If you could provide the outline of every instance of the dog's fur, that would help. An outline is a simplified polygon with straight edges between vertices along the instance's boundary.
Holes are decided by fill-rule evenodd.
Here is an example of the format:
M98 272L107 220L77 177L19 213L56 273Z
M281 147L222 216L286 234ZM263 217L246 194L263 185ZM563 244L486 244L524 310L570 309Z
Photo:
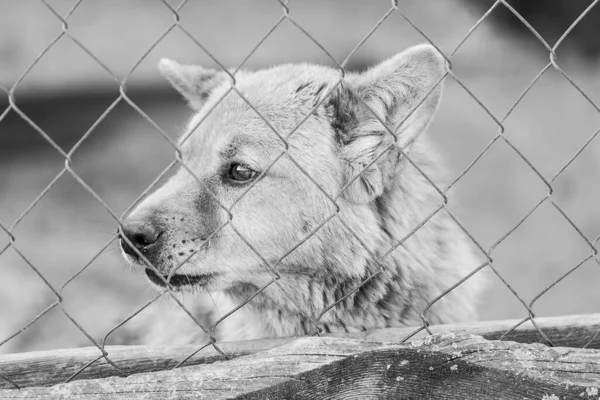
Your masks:
M229 74L163 60L159 68L176 89L183 94L195 112L181 143L184 166L163 186L145 199L124 223L151 224L162 233L151 251L140 251L162 274L198 280L198 285L179 285L180 290L200 288L219 293L233 305L244 302L275 277L267 262L281 277L219 325L218 336L227 340L310 334L316 329L312 323L329 305L340 302L320 317L320 327L326 332L370 329L423 323L419 315L431 301L479 266L466 237L443 209L421 227L422 222L444 202L429 180L440 185L440 163L423 132L431 122L440 98L446 62L432 46L415 46L360 74L347 74L339 85L340 71L310 64L280 66L255 72L239 71L235 76L235 91ZM476 274L437 301L425 316L430 323L447 323L474 319L477 294L482 285ZM261 174L246 183L233 182L228 171L236 162ZM287 138L287 154L277 158L286 147L275 131ZM127 260L142 266L138 258L126 255ZM396 142L382 121L398 136ZM224 207L231 207L231 219ZM173 270L192 255L177 271Z

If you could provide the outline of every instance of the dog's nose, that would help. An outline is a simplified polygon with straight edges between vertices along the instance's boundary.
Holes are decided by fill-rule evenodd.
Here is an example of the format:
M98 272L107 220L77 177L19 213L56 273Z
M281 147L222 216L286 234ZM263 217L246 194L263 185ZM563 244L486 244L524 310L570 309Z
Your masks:
M122 231L125 237L140 251L146 250L158 242L162 232L156 225L149 221L143 221L135 220L133 221L126 221L122 227ZM124 252L134 257L138 256L132 247L121 237L121 246Z

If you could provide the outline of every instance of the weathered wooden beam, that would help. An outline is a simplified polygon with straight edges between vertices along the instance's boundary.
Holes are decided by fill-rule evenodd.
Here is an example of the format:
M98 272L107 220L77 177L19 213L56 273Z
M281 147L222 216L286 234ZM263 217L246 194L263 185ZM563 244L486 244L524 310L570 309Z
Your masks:
M71 378L75 380L103 378L113 376L126 376L139 373L159 371L172 369L183 361L185 366L211 363L263 351L293 341L295 338L276 338L239 342L220 342L218 346L226 355L225 357L210 345L198 351L202 346L174 346L170 347L154 346L106 346L108 357L115 367L105 359L99 349L94 347L41 351L0 355L0 389L14 389L16 384L19 388L38 386L49 386L65 382Z
M531 321L526 321L506 335L507 332L523 320L506 320L459 324L439 325L433 325L428 328L434 333L462 330L481 336L487 339L494 340L502 339L522 343L542 343L555 346L572 347L580 348L584 346L593 349L600 349L600 313L555 317L535 318L535 324L552 343L548 343ZM331 336L354 338L372 341L391 342L396 342L415 332L416 328L387 328L355 333L331 334ZM414 335L411 339L421 338L430 334L423 330Z
M65 382L77 372L84 368L73 380L90 379L127 375L171 369L200 348L193 346L161 347L131 346L107 346L106 350L110 359L119 369L115 368L103 358L98 359L102 354L96 347L23 353L0 356L0 389L12 389L17 387L50 386ZM536 323L555 344L560 346L581 347L592 339L600 327L600 314L547 318L536 318ZM517 324L517 320L507 320L470 324L442 325L429 327L435 333L462 330L491 339L497 339L508 330ZM218 346L231 358L252 354L291 342L293 338L279 338L230 343L219 343ZM356 333L344 334L346 337L378 342L399 342L418 328L390 328ZM542 338L530 321L519 327L505 338L509 340L525 343L541 342ZM196 354L185 362L185 366L208 364L228 359L209 346ZM600 348L600 340L593 340L588 348ZM422 329L413 339L423 338L428 333Z
M382 398L407 399L545 399L598 398L600 383L600 351L559 347L552 348L539 344L521 344L513 342L491 341L465 333L447 333L432 336L406 344L376 343L344 338L318 337L296 339L279 347L231 360L193 366L175 370L138 374L125 378L114 377L90 380L82 380L46 388L41 387L0 391L0 399L122 399L227 398L250 399L359 399Z

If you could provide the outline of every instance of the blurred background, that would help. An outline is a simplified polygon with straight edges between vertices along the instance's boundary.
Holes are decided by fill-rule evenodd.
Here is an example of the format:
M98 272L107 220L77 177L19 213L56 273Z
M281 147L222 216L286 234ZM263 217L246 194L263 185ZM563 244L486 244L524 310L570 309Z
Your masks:
M0 0L0 225L13 232L15 246L9 246L9 235L0 228L0 343L27 326L25 330L0 346L0 353L91 345L83 333L56 306L31 325L27 325L57 299L32 266L57 289L87 265L86 269L62 290L64 310L96 340L155 296L142 273L126 267L114 242L116 223L107 209L68 172L55 179L65 167L65 158L39 133L43 131L65 152L73 151L71 169L119 216L174 159L174 149L140 111L144 113L173 139L185 128L190 113L184 103L160 76L155 65L162 56L215 68L217 63L179 28L170 30L175 16L164 3L157 0L114 0L96 1L46 0L51 9L40 1ZM481 0L400 0L397 7L444 53L451 56L452 70L457 79L446 78L443 102L429 132L445 160L451 181L470 165L500 131L494 117L504 125L504 134L548 182L600 128L600 105L600 34L600 4L594 7L556 48L556 62L562 73L551 65L509 114L524 90L550 62L549 50L504 4ZM531 216L493 250L494 267L526 303L575 267L574 271L536 300L532 307L537 317L600 312L600 268L584 238L549 201L545 201ZM503 140L496 140L476 163L448 192L449 208L486 250L513 228L548 192L547 186ZM282 5L273 0L190 0L178 11L181 25L225 67L237 67L283 15ZM390 9L389 0L293 0L289 4L290 16L340 63ZM591 243L600 233L600 139L595 139L552 182L552 198ZM308 61L334 65L323 50L287 19L282 21L245 63L245 68L262 68L280 63ZM361 70L414 44L428 41L395 10L351 57L348 68ZM507 1L552 46L590 4L592 0ZM480 305L481 320L527 317L526 309L499 278L493 275L491 285ZM117 81L127 77L126 93L138 110L121 98ZM24 213L52 181L53 185L28 213ZM68 15L66 34L58 17ZM14 107L9 107L9 93L14 84ZM474 30L474 26L493 7L487 16Z

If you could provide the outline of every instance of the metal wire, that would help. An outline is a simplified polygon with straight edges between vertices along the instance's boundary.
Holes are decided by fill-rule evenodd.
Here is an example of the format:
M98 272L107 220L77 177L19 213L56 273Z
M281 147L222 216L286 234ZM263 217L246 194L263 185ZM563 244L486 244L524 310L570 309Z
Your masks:
M314 326L314 335L321 334L321 320L323 316L385 270L385 259L439 213L444 213L467 235L486 260L464 277L429 302L422 311L408 303L423 323L402 340L406 340L424 330L430 333L427 315L433 305L476 273L486 268L492 271L522 305L527 316L504 334L501 339L529 320L547 344L554 344L536 322L533 308L538 299L591 258L600 265L596 245L600 237L590 241L553 197L555 181L596 137L600 131L596 130L549 180L540 171L504 133L504 123L546 71L553 68L600 114L600 108L558 64L556 50L573 29L600 0L595 0L564 33L554 46L550 46L534 28L505 0L497 0L469 30L452 51L446 54L409 17L394 0L386 12L340 63L325 47L294 19L293 9L288 2L277 0L282 9L282 14L235 69L227 70L207 47L190 33L180 22L181 9L188 2L184 0L176 7L172 7L166 0L162 0L166 11L173 15L173 23L160 34L124 77L120 78L109 69L105 63L75 37L69 29L68 19L84 0L79 0L63 17L45 0L40 0L52 13L61 25L61 32L48 44L25 70L10 89L3 89L8 97L9 105L0 115L0 122L11 112L16 113L42 137L64 160L64 167L10 225L0 224L0 229L8 238L8 244L0 249L0 257L10 247L53 293L55 301L19 330L8 337L0 340L0 346L10 341L57 306L68 319L98 350L98 356L67 379L72 380L88 367L103 358L122 376L128 375L109 357L105 344L110 335L161 297L169 295L211 340L177 363L174 368L181 366L209 345L225 356L213 334L219 324L248 303L271 285L279 285L280 275L277 270L281 262L315 234L331 219L338 218L344 226L358 241L365 251L371 252L358 234L339 217L340 208L337 201L347 187L382 156L393 148L394 143L383 150L335 195L329 195L289 152L289 139L319 106L341 85L355 91L345 80L347 64L357 51L379 28L390 15L397 14L427 41L433 45L447 61L445 74L408 113L401 125L408 119L444 79L452 79L473 99L497 126L497 134L455 179L445 188L440 188L410 159L410 155L399 149L403 156L440 195L440 204L422 221L380 256L371 254L378 268L355 287L350 288L335 302L328 304L316 315L303 315ZM169 278L205 245L200 245L171 271L164 290L110 330L100 344L63 306L62 290L83 273L118 236L114 235L90 260L86 265L69 278L56 290L37 267L27 259L19 249L14 231L63 176L70 175L110 214L118 226L122 227L122 218L142 200L172 168L178 165L188 172L201 186L205 184L185 163L181 156L181 145L190 137L191 131L176 144L127 94L126 81L155 47L173 30L178 30L190 39L228 75L231 86L213 106L207 115L227 96L238 96L258 115L281 141L281 151L264 170L257 180L248 186L238 198L228 207L221 203L215 193L205 186L209 194L228 215L228 220L210 234L209 239L228 225L257 256L271 275L271 280L219 319L210 327L204 327L177 298L169 283ZM320 48L339 70L339 81L323 95L319 103L289 132L279 132L236 87L236 75L248 60L279 27L286 20ZM67 153L16 104L15 92L23 80L53 46L65 37L69 39L99 65L119 88L119 94ZM127 209L122 216L118 216L72 167L72 157L106 117L121 103L125 103L153 127L175 151L175 158ZM523 23L548 51L549 61L515 100L503 116L495 116L452 70L452 59L455 54L497 7L505 7ZM281 256L272 264L231 223L234 218L232 210L278 160L284 157L292 162L328 200L334 210L290 249L281 249ZM498 141L504 142L527 166L546 187L546 194L487 250L448 208L447 192L479 163L480 159ZM548 202L573 229L589 249L590 254L541 291L528 302L510 285L494 265L493 255L496 248L544 204ZM392 129L362 100L363 104L384 127L395 143L399 126ZM146 265L161 277L156 268L123 235L123 239L135 250ZM0 371L0 378L18 388L18 383ZM585 346L591 344L599 333L595 333Z

